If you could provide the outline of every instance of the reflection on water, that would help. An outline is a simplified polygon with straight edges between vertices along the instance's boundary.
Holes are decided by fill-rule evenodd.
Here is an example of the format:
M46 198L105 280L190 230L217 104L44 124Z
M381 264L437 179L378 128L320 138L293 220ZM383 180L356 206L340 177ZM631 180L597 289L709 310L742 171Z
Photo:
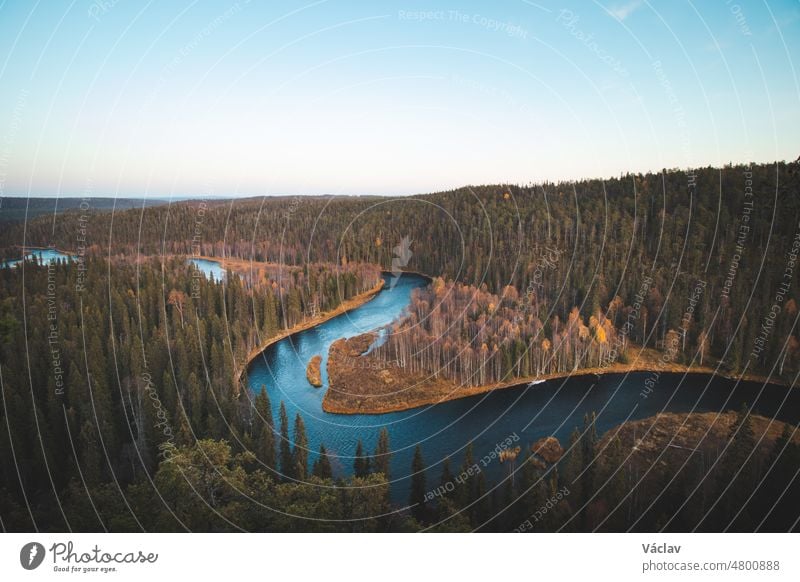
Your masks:
M662 374L652 393L646 399L639 396L645 381L651 374L608 375L598 379L594 376L548 382L499 391L408 411L377 415L335 415L322 412L321 402L328 385L326 366L329 347L337 338L354 336L383 326L398 318L409 302L413 290L426 284L426 279L404 274L393 288L388 285L370 302L323 324L280 341L270 347L255 360L248 371L251 388L258 391L262 384L267 387L276 423L281 399L285 402L291 421L298 412L304 417L310 448L309 466L313 463L321 442L331 454L337 475L351 475L354 454L358 438L363 441L368 451L374 451L380 429L385 426L389 430L393 455L391 465L392 493L397 503L407 500L411 462L415 445L421 444L428 471L428 484L438 483L442 461L450 456L454 469L462 461L465 447L472 442L478 460L509 436L517 435L523 448L541 437L554 435L565 444L573 427L582 424L584 414L596 411L599 434L627 420L645 418L663 411L682 412L694 411L701 412L735 410L744 402L755 405L754 412L795 423L800 415L800 393L779 386L742 383L700 375ZM317 390L308 383L305 373L308 362L316 353L323 356L323 387ZM501 476L507 467L494 460L483 470L490 482Z

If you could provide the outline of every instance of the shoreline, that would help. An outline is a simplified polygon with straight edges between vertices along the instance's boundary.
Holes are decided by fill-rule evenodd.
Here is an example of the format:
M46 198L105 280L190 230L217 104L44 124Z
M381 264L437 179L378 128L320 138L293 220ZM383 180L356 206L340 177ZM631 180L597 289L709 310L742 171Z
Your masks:
M23 256L20 260L25 257L28 251L38 250L41 251L51 251L66 255L70 258L73 259L80 256L78 252L68 251L56 247L46 246L19 245L19 248L23 251Z
M328 312L322 313L282 331L249 351L243 364L234 374L234 381L236 389L236 396L240 393L242 376L256 358L265 350L272 345L286 338L319 325L365 304L375 297L383 288L386 280L382 279L371 289L342 302L338 307Z
M759 382L791 388L788 384L778 378L769 378L765 376L750 374L739 376L732 374L718 372L710 367L691 367L679 365L672 365L660 368L656 365L648 364L615 364L608 366L582 369L569 372L547 374L535 377L522 377L506 382L462 388L453 385L454 389L449 395L444 397L433 395L429 397L414 398L402 404L396 403L364 409L357 409L329 402L330 386L323 399L322 408L325 413L348 415L358 414L375 415L406 411L425 406L431 406L500 390L526 387L532 382L542 382L594 375L598 377L606 375L636 373L681 374L694 374L736 381Z
M330 385L325 392L321 405L323 412L334 414L351 415L358 414L377 415L410 410L476 396L499 390L527 387L531 382L543 382L591 376L638 373L677 374L692 374L735 381L755 382L792 388L787 382L777 377L770 378L759 374L738 374L718 371L709 366L692 367L674 364L660 365L649 362L626 364L616 363L606 366L517 378L503 382L474 386L460 387L453 383L452 388L447 394L412 398L405 402L361 408L343 406L339 403L332 403L329 397ZM278 333L249 351L242 366L234 372L235 396L241 393L241 378L256 358L272 345L288 337L315 327L365 304L374 298L384 287L386 283L382 277L374 287L342 302L337 308L308 319ZM216 257L201 255L186 255L187 260L197 259L215 262L228 270L237 271L243 259ZM53 251L66 255L74 261L80 254L50 246L19 245L24 257L31 250ZM412 274L432 281L432 276L418 271L403 270L401 274ZM249 265L260 265L290 267L276 263L248 261ZM381 270L382 275L394 275L393 271ZM376 395L374 400L380 400L380 395ZM450 382L443 378L439 382Z

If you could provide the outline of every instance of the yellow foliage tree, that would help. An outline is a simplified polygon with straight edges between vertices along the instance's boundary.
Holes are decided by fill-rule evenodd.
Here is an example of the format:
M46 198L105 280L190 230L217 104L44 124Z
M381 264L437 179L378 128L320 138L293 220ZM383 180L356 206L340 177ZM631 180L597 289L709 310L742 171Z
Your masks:
M604 344L607 342L607 337L605 329L601 326L599 324L596 328L596 332L595 337L599 344Z

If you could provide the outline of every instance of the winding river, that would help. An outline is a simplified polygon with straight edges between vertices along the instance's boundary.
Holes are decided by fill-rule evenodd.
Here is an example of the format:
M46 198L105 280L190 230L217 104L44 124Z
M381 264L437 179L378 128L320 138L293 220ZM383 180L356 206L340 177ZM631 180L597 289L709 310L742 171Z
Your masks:
M746 402L755 413L796 424L800 418L800 391L775 385L735 381L698 374L662 374L647 398L641 396L645 381L654 377L649 373L615 374L565 379L498 391L408 411L376 415L335 415L322 411L321 402L328 385L326 368L328 349L335 340L382 328L400 317L410 301L413 290L428 284L425 278L406 273L398 279L387 275L387 284L370 302L321 324L278 341L266 349L252 362L248 372L251 389L259 391L262 384L267 387L276 424L281 400L285 403L291 422L297 412L304 417L309 444L309 465L315 460L321 442L328 448L336 476L351 475L357 441L361 439L369 452L373 451L382 426L389 430L392 451L391 470L393 500L401 504L408 498L411 462L415 445L422 444L429 490L438 485L444 459L450 456L452 472L457 475L467 444L473 442L476 461L481 459L510 437L523 447L545 436L555 436L565 445L573 428L580 425L585 413L596 412L599 435L622 422L649 417L661 412L719 412L737 409ZM306 365L315 354L322 354L322 388L313 388L306 379ZM220 263L201 259L192 261L195 267L218 280L225 278ZM31 249L27 255L44 262L70 259L68 255L49 249ZM496 482L509 468L492 458L482 470L489 482ZM0 263L4 268L19 265L19 259Z
M584 414L596 411L598 434L626 421L649 417L663 411L680 412L702 412L736 410L743 402L753 406L753 412L795 423L800 417L800 392L779 386L744 383L702 375L662 374L651 394L644 398L640 394L650 373L619 374L561 380L503 390L407 411L377 415L339 415L322 412L321 404L328 382L325 368L329 346L336 340L383 327L399 317L408 304L413 290L428 283L422 277L405 274L395 281L390 275L383 291L366 304L315 327L286 338L269 347L253 361L248 372L251 388L257 390L266 385L277 424L280 401L285 402L291 423L297 412L304 417L310 450L309 467L323 442L331 454L335 474L345 476L352 472L353 457L358 439L363 441L368 451L373 451L381 428L385 426L389 430L392 452L391 471L392 495L399 504L407 499L410 482L409 476L414 447L421 443L429 489L438 485L443 459L451 457L451 469L457 475L467 443L473 442L476 460L480 459L509 437L516 438L523 448L541 437L554 435L565 444L573 427L581 425ZM315 354L323 355L323 387L314 389L306 380L306 365ZM509 468L492 459L483 470L489 482L496 481Z

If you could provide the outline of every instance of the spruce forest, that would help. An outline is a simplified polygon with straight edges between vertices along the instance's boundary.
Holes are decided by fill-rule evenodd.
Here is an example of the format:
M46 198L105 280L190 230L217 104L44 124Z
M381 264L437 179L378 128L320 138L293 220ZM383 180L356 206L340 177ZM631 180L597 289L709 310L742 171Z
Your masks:
M0 239L3 258L16 259L29 247L57 249L73 257L50 263L34 259L0 269L0 525L3 531L780 531L798 528L800 441L794 422L771 420L746 406L725 410L715 419L686 412L598 431L596 414L587 414L564 442L521 442L501 454L502 479L471 472L485 453L470 446L432 468L426 464L426 443L417 444L406 472L392 475L393 437L385 428L375 442L358 442L354 458L338 458L324 442L310 450L307 425L316 421L313 414L291 414L269 386L251 386L247 370L265 345L390 285L385 277L414 272L430 278L364 361L402 362L407 373L443 379L460 390L531 381L638 362L665 372L694 371L794 388L800 368L797 261L800 248L800 166L796 162L624 175L613 179L557 183L476 186L411 197L288 197L176 202L113 211L75 208L4 224ZM671 450L655 427L690 426L680 445L704 453L699 462ZM186 260L196 256L229 261L223 281L200 275Z

